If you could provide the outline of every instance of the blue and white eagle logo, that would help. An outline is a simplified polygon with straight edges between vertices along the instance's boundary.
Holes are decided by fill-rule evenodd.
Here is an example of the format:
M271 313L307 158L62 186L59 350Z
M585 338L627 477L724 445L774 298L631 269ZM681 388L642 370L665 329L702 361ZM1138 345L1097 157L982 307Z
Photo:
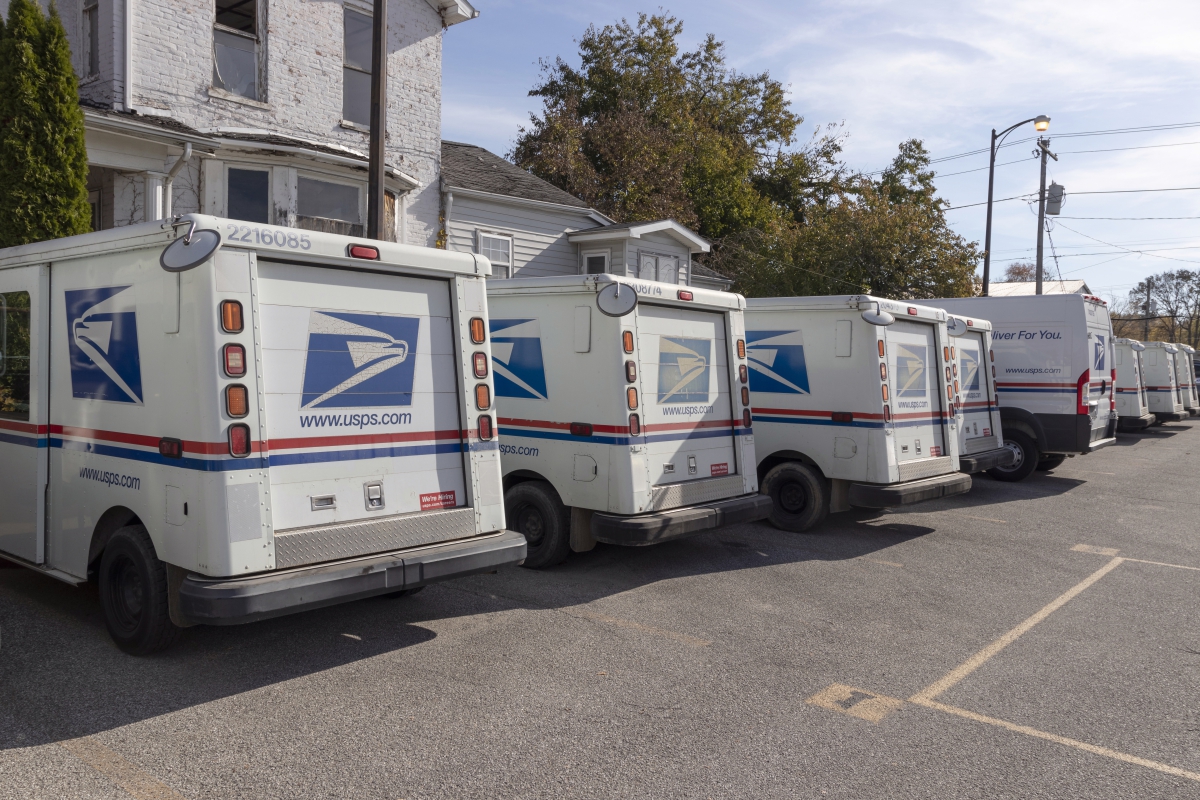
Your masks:
M915 345L902 344L897 346L896 365L896 396L901 397L927 397L927 379L926 375L927 355L927 347Z
M658 403L707 403L709 399L710 369L712 340L659 336Z
M1103 372L1105 368L1105 355L1106 351L1105 344L1105 337L1097 334L1096 338L1094 354L1094 369Z
M805 358L803 336L800 330L761 330L746 332L747 354L750 369L749 382L750 391L787 394L810 394Z
M415 366L415 352L420 322L419 318L371 313L356 313L312 310L310 314L307 350L301 402L301 408L382 407L411 405Z
M492 353L496 396L544 400L549 399L540 336L539 319L490 319L489 324L492 337Z
M73 397L143 405L143 400L136 318L136 297L131 285L65 291L67 334Z

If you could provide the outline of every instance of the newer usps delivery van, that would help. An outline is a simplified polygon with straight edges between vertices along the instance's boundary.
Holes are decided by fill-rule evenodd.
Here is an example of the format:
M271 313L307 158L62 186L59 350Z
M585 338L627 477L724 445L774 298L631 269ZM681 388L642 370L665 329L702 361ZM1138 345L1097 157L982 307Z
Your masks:
M588 551L598 542L620 545L649 545L730 523L760 520L767 515L771 501L758 494L743 322L744 299L740 295L603 274L488 281L490 321L508 525L528 537L527 568L544 568L561 562L572 551Z
M762 298L746 300L746 337L758 470L763 492L772 499L771 523L780 529L799 532L811 529L832 512L848 511L851 507L882 508L964 493L971 487L971 477L959 472L959 424L956 419L955 360L943 310L861 295L818 297Z
M1009 479L1020 480L1037 469L1052 470L1068 457L1091 452L1114 443L1116 426L1112 332L1107 304L1099 298L1074 293L1030 296L937 299L921 301L959 315L990 320L993 327L992 344L997 372L996 383L1005 441L1020 458L1008 471Z
M1144 346L1141 342L1126 338L1115 338L1114 345L1115 380L1117 395L1116 402L1118 418L1118 430L1126 432L1144 429L1157 421L1155 415L1150 411L1141 363Z
M486 329L485 258L319 233L191 215L0 251L0 294L5 334L0 391L0 556L73 584L96 581L107 627L120 648L139 654L165 646L182 625L239 623L371 595L412 590L428 583L522 561L524 537L505 530Z

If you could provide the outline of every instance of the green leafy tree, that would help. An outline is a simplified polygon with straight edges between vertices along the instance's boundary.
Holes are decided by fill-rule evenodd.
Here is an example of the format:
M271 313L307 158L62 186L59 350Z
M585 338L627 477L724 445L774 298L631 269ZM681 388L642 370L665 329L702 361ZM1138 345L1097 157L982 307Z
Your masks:
M70 50L62 22L53 4L47 17L33 0L11 0L7 22L0 31L0 246L7 247L90 231L90 214L86 185L88 171L82 112L78 103L77 80L71 63Z

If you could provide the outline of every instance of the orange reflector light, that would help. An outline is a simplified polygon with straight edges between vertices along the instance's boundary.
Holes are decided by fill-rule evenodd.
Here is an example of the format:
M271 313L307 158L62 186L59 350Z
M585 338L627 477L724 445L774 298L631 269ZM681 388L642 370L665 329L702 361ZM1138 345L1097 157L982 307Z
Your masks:
M236 418L245 417L248 413L248 395L246 387L239 385L231 385L226 388L226 402L228 416Z
M747 408L743 410L742 418L743 426L747 428L752 427L752 414L750 409Z
M693 300L693 293L689 291L683 290L678 290L677 295L678 299L685 301L689 301Z
M483 352L477 352L473 354L473 362L474 374L476 378L486 378L488 373L488 368L486 356Z
M240 301L227 300L220 303L220 309L221 323L223 331L227 333L238 333L242 332L244 328L242 308Z
M953 383L954 385L954 390L955 394L959 394L959 382L955 379Z
M485 340L485 328L483 318L475 317L470 320L469 325L471 342L475 344L482 344Z
M741 383L746 384L748 381L748 371L746 365L742 364L743 365L739 365L739 379Z
M884 383L881 388L882 388L882 398L885 403L889 400L889 393L888 386Z
M224 370L227 376L232 377L239 377L244 376L246 371L245 354L245 350L243 346L239 344L226 344L223 349L223 360Z
M630 414L629 419L629 429L630 435L636 436L641 435L640 419L638 414Z
M636 381L636 363L631 360L625 362L625 375L627 383L632 383Z
M629 410L636 410L638 406L638 397L637 390L634 386L627 389L627 402Z
M948 385L947 388L947 399L949 400L953 400L953 389L952 387Z
M629 353L633 353L634 349L634 340L633 333L627 330L623 332L622 337L624 352Z
M944 361L950 361L950 351L948 347L943 348Z
M582 437L589 437L593 435L593 427L590 423L572 422L569 428L571 435Z
M955 352L955 348L952 346L950 349L951 360L952 359L956 358Z
M881 339L877 341L879 357L883 358L885 355L885 342Z
M178 439L168 438L161 438L159 442L159 451L162 456L168 458L182 458L182 441Z
M249 455L251 451L251 445L250 430L248 426L244 424L236 424L229 427L228 436L229 450L231 455L237 457L245 457Z
M348 249L349 256L353 258L373 260L379 260L380 255L378 248L372 246L362 245L350 245Z
M737 351L738 357L744 359L746 356L745 340L741 339L737 339Z
M741 395L742 403L745 407L750 405L750 398L749 391L747 387L743 386L741 389Z
M490 391L487 384L478 384L475 388L475 401L478 410L487 410L490 406Z
M492 418L488 415L481 415L478 419L478 435L481 440L491 440L493 437L493 423Z

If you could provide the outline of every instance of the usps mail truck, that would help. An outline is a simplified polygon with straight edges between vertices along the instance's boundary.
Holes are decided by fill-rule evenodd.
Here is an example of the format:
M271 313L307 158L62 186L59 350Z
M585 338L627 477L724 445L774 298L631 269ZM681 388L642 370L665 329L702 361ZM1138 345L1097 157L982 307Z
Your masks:
M1070 456L1091 452L1115 442L1116 421L1111 322L1106 303L1097 297L1072 294L940 299L923 301L961 316L989 319L993 327L992 344L997 371L996 384L1006 444L1020 454L1018 462L1008 469L1007 480L1020 480L1036 469L1051 470Z
M1143 343L1146 348L1143 354L1146 386L1150 409L1159 423L1178 421L1190 416L1184 405L1182 391L1177 381L1176 357L1180 354L1175 345L1165 342L1151 341Z
M0 381L0 556L73 584L96 581L107 627L120 648L139 654L163 647L183 625L245 622L376 594L405 592L435 581L519 562L526 552L522 536L505 530L486 329L486 258L193 215L0 251L0 296L3 300L3 372Z
M1141 342L1126 338L1115 338L1114 343L1115 382L1117 394L1116 401L1119 431L1135 431L1144 429L1156 421L1155 415L1150 411L1141 363L1141 354L1146 348Z
M955 418L955 355L942 310L861 295L747 299L746 336L758 471L763 493L772 499L771 523L783 530L801 532L813 528L831 512L847 511L852 507L883 508L963 493L971 487L971 476L959 473L958 424Z
M743 325L744 300L740 295L601 274L490 281L488 287L501 454L508 524L528 537L527 568L545 568L561 562L572 551L588 551L598 542L620 545L649 545L735 522L764 519L770 501L758 494Z
M1200 411L1200 405L1195 377L1194 357L1195 349L1186 344L1173 343L1177 350L1175 358L1176 372L1176 381L1180 388L1181 397L1185 410L1192 416L1196 416Z
M1003 432L995 386L996 372L991 344L992 327L990 321L949 314L947 321L947 330L951 337L952 355L956 352L955 388L961 400L955 404L958 420L960 470L967 473L990 472L1004 479L1020 458L1011 447L1004 446Z

